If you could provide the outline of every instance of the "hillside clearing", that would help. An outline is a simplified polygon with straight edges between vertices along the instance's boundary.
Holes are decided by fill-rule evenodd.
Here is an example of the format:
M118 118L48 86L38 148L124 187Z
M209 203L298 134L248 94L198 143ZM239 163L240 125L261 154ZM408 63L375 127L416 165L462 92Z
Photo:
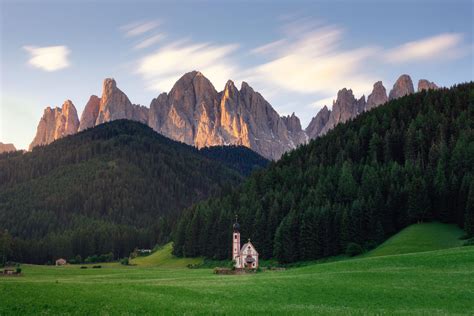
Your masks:
M422 223L409 226L390 238L381 245L375 249L366 254L365 257L371 257L402 254L437 250L449 248L458 247L462 245L463 241L459 239L464 233L460 228L455 225L436 222L430 223Z

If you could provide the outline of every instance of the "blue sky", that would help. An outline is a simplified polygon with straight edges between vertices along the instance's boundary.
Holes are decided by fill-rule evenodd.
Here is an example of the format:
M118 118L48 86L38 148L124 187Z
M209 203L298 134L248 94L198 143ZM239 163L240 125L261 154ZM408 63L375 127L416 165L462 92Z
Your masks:
M473 1L261 1L187 2L61 1L0 1L1 21L0 142L15 144L17 148L26 148L35 135L37 124L46 106L61 106L65 99L73 100L80 116L90 94L101 95L102 79L112 76L133 103L149 106L151 100L163 91L167 92L181 75L192 70L200 70L211 80L218 91L222 90L227 79L232 79L239 86L244 80L262 94L281 115L295 113L301 118L303 129L324 104L330 106L338 90L345 87L352 88L356 97L370 93L374 81L382 80L388 92L400 74L409 73L416 84L419 79L426 78L442 86L473 80Z

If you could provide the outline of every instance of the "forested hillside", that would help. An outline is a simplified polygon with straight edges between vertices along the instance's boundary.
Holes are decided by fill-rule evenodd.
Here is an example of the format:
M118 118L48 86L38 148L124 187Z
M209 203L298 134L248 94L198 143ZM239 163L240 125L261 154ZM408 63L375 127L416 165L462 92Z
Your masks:
M227 145L229 146L217 146L200 148L199 152L203 155L211 159L219 161L230 168L235 170L244 175L248 176L254 171L267 166L270 161L248 148L243 146Z
M283 156L281 160L250 177L242 186L225 196L200 203L187 210L178 223L174 236L174 253L179 256L205 256L220 259L230 258L231 230L234 214L238 214L243 241L250 237L263 258L275 257L282 262L314 259L344 253L350 244L351 251L363 248L370 249L409 224L436 219L464 227L469 236L474 233L474 83L468 83L445 89L425 91L397 99L361 115L354 120L338 126L324 136Z
M241 182L243 176L234 170L246 170L255 166L255 161L262 159L259 155L246 152L250 167L245 167L245 161L239 161L237 165L221 160L233 169L213 159L208 158L193 147L173 141L158 134L144 124L123 120L103 124L75 135L61 139L47 146L38 147L29 153L16 152L0 155L0 230L4 236L6 228L13 238L8 257L13 260L24 262L45 263L59 257L71 258L110 253L117 258L127 255L135 247L150 247L169 240L170 232L182 209L200 200L222 192ZM241 150L236 147L225 151Z

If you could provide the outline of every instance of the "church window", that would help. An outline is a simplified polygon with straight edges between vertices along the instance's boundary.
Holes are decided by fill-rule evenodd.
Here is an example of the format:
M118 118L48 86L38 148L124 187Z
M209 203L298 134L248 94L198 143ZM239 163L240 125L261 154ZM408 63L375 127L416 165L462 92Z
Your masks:
M234 239L237 239L237 235L235 235Z

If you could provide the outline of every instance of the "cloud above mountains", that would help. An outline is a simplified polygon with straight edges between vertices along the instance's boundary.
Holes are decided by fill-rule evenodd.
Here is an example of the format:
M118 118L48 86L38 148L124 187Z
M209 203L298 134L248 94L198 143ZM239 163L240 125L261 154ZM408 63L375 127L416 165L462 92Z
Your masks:
M202 72L216 85L218 89L224 86L225 82L230 78L234 77L240 71L235 60L230 59L229 55L237 50L238 46L234 44L226 45L219 45L207 43L195 43L188 41L179 41L167 45L160 48L154 52L145 56L138 61L137 73L139 74L146 80L148 89L156 91L169 91L174 83L185 73L194 70L198 70Z
M344 45L346 41L346 32L342 27L317 23L304 18L293 20L283 25L280 38L253 48L244 47L239 43L220 44L209 42L195 42L189 39L179 39L167 43L164 39L165 33L144 38L134 49L155 48L153 52L147 53L136 60L136 71L145 81L147 89L161 92L170 90L174 83L183 73L193 70L201 70L220 90L228 79L244 80L249 82L267 98L275 98L284 93L295 93L299 95L314 96L313 106L321 106L322 101L332 100L340 88L349 87L358 95L370 93L373 83L383 78L372 69L383 68L390 64L398 64L414 62L428 62L435 59L448 59L459 55L463 48L463 34L441 34L402 44L393 48L380 46L376 44L349 48ZM123 31L143 34L149 33L157 27L151 22L145 22Z
M399 63L410 62L417 62L425 60L430 60L447 59L457 57L463 54L464 51L462 41L463 43L463 38L462 34L452 33L446 33L406 43L388 51L385 56L389 62Z
M51 46L43 47L29 46L25 46L22 48L29 53L30 57L28 64L34 67L48 72L52 72L60 70L69 67L70 65L68 58L70 51L67 46Z

